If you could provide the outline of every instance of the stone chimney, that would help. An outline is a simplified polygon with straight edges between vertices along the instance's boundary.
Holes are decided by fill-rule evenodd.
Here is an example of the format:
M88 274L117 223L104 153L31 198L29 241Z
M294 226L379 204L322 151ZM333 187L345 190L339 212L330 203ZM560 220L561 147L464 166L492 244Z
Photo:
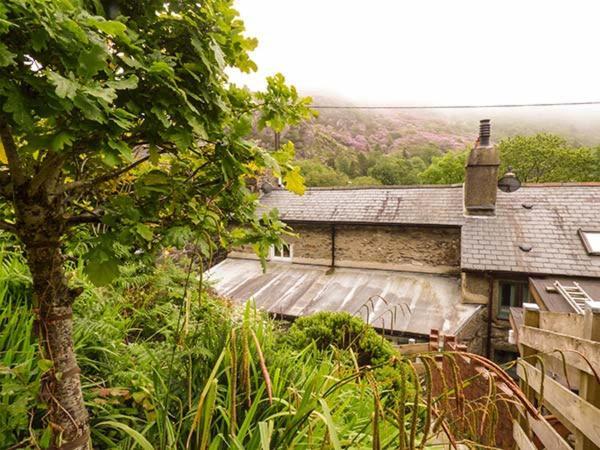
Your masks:
M466 172L465 181L463 189L465 213L468 215L479 216L489 216L495 214L495 209L497 193L497 186L498 170L500 162L498 150L490 142L491 127L489 119L480 120L480 130L479 137L475 146L470 152L466 166Z

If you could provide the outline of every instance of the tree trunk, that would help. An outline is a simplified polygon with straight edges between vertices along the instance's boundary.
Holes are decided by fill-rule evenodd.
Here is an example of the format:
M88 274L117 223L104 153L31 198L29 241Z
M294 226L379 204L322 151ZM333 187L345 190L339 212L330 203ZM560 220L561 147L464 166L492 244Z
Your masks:
M52 368L43 376L40 391L40 399L48 405L50 424L53 430L52 448L64 450L88 449L89 433L89 418L84 404L78 367L74 350L73 338L72 303L81 291L69 289L63 266L64 262L60 247L60 240L64 233L64 226L62 199L50 197L38 198L31 202L25 197L17 201L18 233L25 246L27 261L33 280L34 304L38 319L35 326L40 345L41 357L52 361Z

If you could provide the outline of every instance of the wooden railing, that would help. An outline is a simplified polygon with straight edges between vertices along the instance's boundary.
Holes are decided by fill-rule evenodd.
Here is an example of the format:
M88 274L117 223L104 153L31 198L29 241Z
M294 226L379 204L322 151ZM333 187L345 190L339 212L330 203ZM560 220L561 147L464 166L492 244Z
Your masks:
M519 449L536 450L540 448L570 450L574 441L575 450L600 449L600 383L598 377L600 370L600 302L588 302L584 316L540 311L538 304L525 304L523 322L518 332L518 339L522 357L517 369L523 391L527 393L529 399L541 408L542 415L538 420L523 413L513 423L513 435Z

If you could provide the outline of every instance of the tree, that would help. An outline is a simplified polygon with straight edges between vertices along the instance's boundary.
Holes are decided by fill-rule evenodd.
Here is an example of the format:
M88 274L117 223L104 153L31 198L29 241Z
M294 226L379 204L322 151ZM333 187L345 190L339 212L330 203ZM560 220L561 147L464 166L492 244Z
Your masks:
M469 150L465 150L460 152L448 152L442 156L434 156L431 164L423 171L419 175L420 181L425 184L450 184L461 183L464 181L466 160Z
M351 178L355 177L359 175L359 168L357 160L353 155L347 155L343 154L336 157L334 161L334 166L336 171L343 173Z
M380 181L372 177L368 176L360 176L351 180L350 183L354 186L378 186L382 184Z
M403 157L390 155L381 157L378 159L374 166L369 169L369 176L379 180L383 185L405 185L418 184L418 173L424 169L424 162L419 158L412 158L408 160Z
M226 67L235 67L245 72L256 69L248 54L257 42L244 36L244 26L229 0L163 2L155 0L120 2L109 5L110 18L100 2L80 0L7 0L0 5L0 167L1 229L14 233L20 239L32 277L38 337L43 366L51 366L42 379L40 398L46 404L53 433L52 446L68 445L72 449L87 448L89 427L72 340L72 305L82 289L70 284L65 266L65 244L74 234L74 228L100 223L89 236L89 250L83 257L90 280L104 285L119 273L119 265L126 257L151 258L161 246L197 242L206 257L214 250L214 242L251 241L262 255L285 228L274 215L255 218L257 195L247 190L245 180L270 170L281 176L290 190L303 191L299 170L290 165L294 146L288 145L271 155L243 139L251 131L253 115L262 112L260 125L278 127L310 116L309 99L302 99L284 84L281 75L268 79L269 90L259 97L227 84Z
M539 133L532 136L516 136L502 140L498 145L500 152L501 162L500 175L504 174L510 166L522 182L556 182L579 181L600 181L600 174L595 168L597 161L597 153L592 149L584 147L570 147L565 139L556 135L545 133Z
M336 172L335 170L315 159L298 161L297 163L300 168L303 177L307 186L317 187L340 186L348 185L348 178L345 174Z

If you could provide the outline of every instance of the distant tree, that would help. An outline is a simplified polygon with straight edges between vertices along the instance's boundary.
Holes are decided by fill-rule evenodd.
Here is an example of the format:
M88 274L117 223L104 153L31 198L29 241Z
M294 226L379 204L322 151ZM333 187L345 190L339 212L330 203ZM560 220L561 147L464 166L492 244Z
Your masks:
M357 161L358 167L358 172L360 176L367 176L369 169L375 165L378 159L384 156L378 144L374 150L368 153L364 153L362 152L358 153Z
M335 170L315 159L298 161L297 162L298 167L300 167L301 173L307 186L315 187L344 186L348 184L348 178L345 174L336 172Z
M598 169L598 150L585 147L571 147L563 137L546 133L540 133L532 136L516 136L502 140L498 145L501 161L500 175L506 172L509 166L515 172L522 182L565 182L600 181L600 173Z
M382 184L380 181L372 177L368 176L360 176L350 180L350 184L354 186L377 186Z
M359 166L356 155L350 155L344 154L337 156L334 160L334 167L337 172L345 173L350 179L359 175Z
M418 176L421 183L428 184L447 184L462 183L464 179L466 158L468 154L469 150L465 150L458 152L449 152L442 156L433 157L431 164L423 171Z
M429 144L427 145L411 147L406 149L406 153L407 157L418 157L422 159L427 165L431 164L433 157L440 156L443 154L443 150L439 147L433 144Z
M418 158L408 160L398 156L383 156L377 160L376 164L368 170L369 176L375 178L385 185L410 185L419 183L418 173L425 168L423 161Z

